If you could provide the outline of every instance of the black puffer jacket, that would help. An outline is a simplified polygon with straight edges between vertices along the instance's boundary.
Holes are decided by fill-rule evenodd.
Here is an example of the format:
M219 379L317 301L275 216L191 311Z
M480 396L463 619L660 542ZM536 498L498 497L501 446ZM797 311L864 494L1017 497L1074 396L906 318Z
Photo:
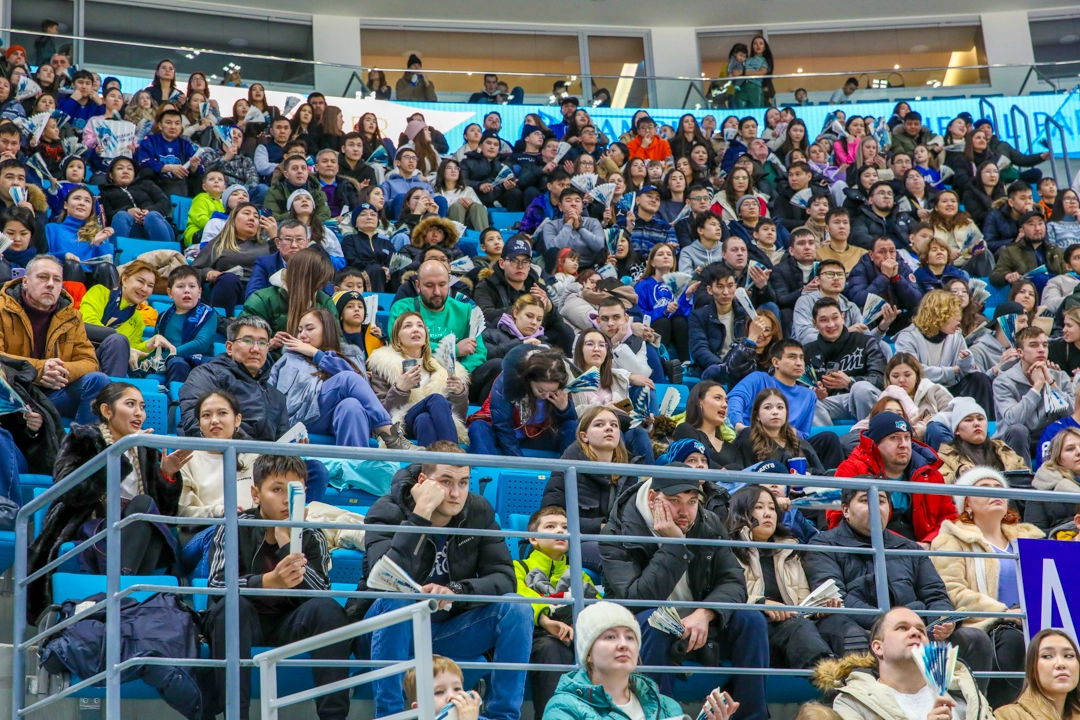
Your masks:
M608 476L604 476L579 472L577 476L578 480L578 502L580 523L580 531L585 534L599 534L603 523L607 522L611 510L615 505L620 492L639 481L634 477L621 476L613 480ZM554 506L567 508L564 471L554 470L545 488L541 502L541 507ZM585 462L591 461L583 451L579 442L575 441L562 454L561 459Z
M810 587L816 588L829 579L834 580L843 597L844 607L878 609L873 555L857 554L841 551L837 553L807 552L802 560ZM913 610L941 610L944 614L955 609L948 596L945 585L929 557L899 556L889 555L886 562L891 607L903 605ZM871 548L870 540L855 533L845 520L834 529L818 533L809 544L849 548ZM922 550L918 544L889 531L884 531L885 549L897 549ZM874 616L858 615L851 618L868 630L873 623Z
M264 365L258 376L254 378L244 367L225 354L216 357L192 370L188 379L181 388L179 396L182 435L200 437L199 423L194 411L196 401L203 395L213 390L226 390L235 396L240 404L243 417L242 428L253 440L274 442L290 428L285 396L277 389L267 384L270 372L270 364Z
M138 179L129 186L123 187L111 183L100 186L100 200L108 222L111 223L115 215L126 210L135 208L157 212L167 219L171 219L172 207L170 199L156 184L149 180L143 179Z
M465 594L486 595L501 595L514 592L516 579L512 560L504 538L497 536L450 535L446 544L450 579L461 584ZM428 534L398 533L372 529L367 531L365 538L364 577L358 585L358 591L367 591L366 579L375 563L386 554L418 583L426 584L436 553L435 543ZM420 474L420 464L413 464L395 473L389 494L379 499L369 510L365 522L370 525L413 526L432 527L431 522L413 513L415 502L410 493ZM448 527L499 530L493 507L483 496L470 492L461 512L450 521ZM373 601L360 599L350 599L346 606L347 613L352 620L362 620ZM454 617L474 608L475 604L455 601L449 613Z
M478 193L480 185L491 183L505 165L497 157L490 161L478 151L466 153L460 164L461 172L466 184Z
M620 599L661 600L669 597L685 573L694 600L700 602L747 603L747 594L743 569L729 547L623 542L605 542L600 545L607 597ZM651 536L652 532L636 505L637 494L644 483L639 483L626 489L618 499L601 534L615 536ZM711 512L699 507L697 519L687 532L688 538L727 539L728 535L721 520ZM726 627L731 610L716 611L720 629Z
M473 298L476 304L482 311L489 327L495 327L504 314L510 313L514 304L521 296L529 294L532 287L537 285L546 292L549 284L545 278L540 276L535 268L531 269L520 291L514 288L507 282L502 267L495 262L490 267L492 272L478 283L473 291ZM573 331L565 324L553 301L543 320L544 333L569 356L573 351Z
M88 478L71 489L51 506L42 525L41 531L28 552L28 570L31 574L58 556L60 547L76 537L84 523L92 519L105 517L105 501L108 484L106 467L102 466ZM58 483L109 447L97 425L73 425L61 445L54 472L54 481ZM150 448L139 448L139 457L143 484L147 495L153 499L160 514L167 516L176 516L183 482L166 480L160 470L160 451ZM30 584L27 609L27 620L33 625L49 601L50 592L49 575ZM125 454L121 459L121 477L127 477L134 469Z

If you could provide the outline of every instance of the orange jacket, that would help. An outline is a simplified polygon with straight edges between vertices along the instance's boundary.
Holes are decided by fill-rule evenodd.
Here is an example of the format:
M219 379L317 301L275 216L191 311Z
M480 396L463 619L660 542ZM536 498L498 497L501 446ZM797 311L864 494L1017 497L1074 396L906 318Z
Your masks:
M655 160L662 162L673 155L670 146L667 141L658 136L654 136L651 144L647 147L642 146L640 136L636 136L627 145L630 154L630 158L640 158L646 161Z
M94 348L87 336L82 318L75 309L73 300L66 290L61 293L57 309L49 325L46 343L46 354L48 358L58 358L64 361L71 381L75 381L91 372L99 371L99 367ZM34 342L30 321L22 306L22 277L6 283L0 291L0 353L30 362L37 370L40 382L46 360L31 358Z

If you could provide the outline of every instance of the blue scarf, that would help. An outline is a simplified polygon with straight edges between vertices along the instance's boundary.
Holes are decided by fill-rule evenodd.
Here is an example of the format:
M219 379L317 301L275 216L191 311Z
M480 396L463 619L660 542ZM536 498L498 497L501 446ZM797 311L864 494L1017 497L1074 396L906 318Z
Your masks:
M121 309L122 293L120 289L115 289L110 292L109 299L103 312L102 320L105 327L115 328L123 324L133 316L137 308L135 304L129 304L127 308Z

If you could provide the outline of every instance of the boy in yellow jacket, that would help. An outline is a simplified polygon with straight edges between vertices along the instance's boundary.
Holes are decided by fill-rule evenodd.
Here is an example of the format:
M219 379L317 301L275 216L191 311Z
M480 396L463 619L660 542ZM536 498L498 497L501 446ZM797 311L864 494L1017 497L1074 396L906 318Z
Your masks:
M532 548L526 559L514 561L518 594L528 597L543 598L570 598L570 583L568 555L569 540L545 538L528 538ZM535 627L530 663L573 665L574 661L572 607L569 605L542 603L533 604ZM535 512L529 519L528 528L529 532L569 535L567 517L564 509L556 506L547 506ZM554 694L562 672L534 672L530 673L535 717L542 717L544 708ZM598 594L588 575L582 572L586 598L595 598Z

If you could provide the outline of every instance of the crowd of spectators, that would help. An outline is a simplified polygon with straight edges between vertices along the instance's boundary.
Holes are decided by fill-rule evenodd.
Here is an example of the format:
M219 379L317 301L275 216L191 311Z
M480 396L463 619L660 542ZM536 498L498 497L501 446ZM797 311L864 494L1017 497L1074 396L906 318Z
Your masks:
M1037 636L1024 660L1015 560L888 555L891 612L879 617L787 612L831 579L845 608L878 608L872 556L844 551L871 546L871 513L880 512L885 548L1013 552L1018 537L1075 538L1080 512L1051 493L1080 491L1080 229L1079 197L1039 172L1046 155L1023 155L997 136L991 122L962 113L937 137L906 101L885 118L835 112L816 135L792 107L770 108L761 129L752 117L685 114L672 129L639 110L628 133L608 139L574 97L561 97L558 125L529 114L522 128L505 128L497 110L465 128L459 148L417 113L399 138L383 137L373 112L346 129L341 111L317 91L287 113L269 104L260 83L223 113L201 72L179 84L173 62L162 60L146 90L127 98L116 79L76 68L41 44L36 70L18 46L7 49L0 101L0 226L6 245L0 265L0 366L25 409L0 417L0 463L60 480L126 435L146 431L146 397L129 379L152 377L177 386L178 435L275 441L299 424L341 446L461 452L461 462L404 466L365 516L370 525L431 527L424 535L371 529L363 540L365 573L385 555L443 602L431 625L439 655L556 664L582 661L578 672L529 674L537 718L674 717L670 673L647 679L634 668L694 662L760 668L704 699L708 720L765 720L767 668L817 668L842 718L967 719L1064 716L1078 711L1076 645L1054 633ZM634 476L578 475L580 531L609 539L583 547L586 591L626 605L596 604L575 620L556 603L569 585L567 541L533 538L523 559L514 560L503 537L439 533L440 527L500 529L489 500L471 491L467 453L641 464ZM139 449L122 461L124 514L222 517L221 455ZM333 601L282 596L241 598L241 649L293 640L402 607L407 599ZM126 575L169 571L225 585L225 526L200 532L141 521L126 527L120 565ZM290 555L288 529L243 526L239 546L242 587L327 589L331 547L324 532L306 529ZM797 509L803 490L767 482L787 472L1004 488L1022 479L1048 496L1023 508L983 497L848 491L826 512ZM324 463L267 455L240 458L241 518L286 520L289 482L304 482L309 503L324 499L329 477ZM106 490L103 471L52 507L30 551L31 572L98 529ZM465 692L453 661L436 659L436 697L470 719L518 720L528 677L524 671L495 670L484 698ZM727 67L732 108L760 107L773 101L769 46L736 46ZM960 647L955 696L936 697L914 671L908 647L931 637ZM411 625L379 629L365 643L329 645L316 659L411 657ZM567 534L565 477L556 471L527 526L530 532ZM392 91L384 76L368 77L377 97L435 101L435 87L415 55ZM663 633L649 622L653 602L745 603L745 610L680 609L683 637ZM399 712L415 697L415 678L387 677L374 683L376 718ZM747 483L652 478L654 465L764 473ZM104 147L96 128L111 120L144 121L148 132L117 154ZM618 541L619 536L776 542L776 550ZM214 658L225 653L223 605L212 600L202 626ZM491 74L471 102L499 104L515 96ZM339 691L318 700L319 718L342 720L349 696ZM115 250L129 237L163 245L115 265ZM1028 672L1029 682L974 680L968 669ZM452 596L515 594L539 602L470 604ZM691 384L684 412L664 405L666 385ZM954 609L1001 611L1006 619L953 621ZM30 619L48 603L48 577L32 585ZM224 670L210 682L207 712L222 708ZM185 227L175 227L170 195L191 199ZM492 228L490 211L520 212L515 228ZM319 685L341 680L347 668L324 666L314 672ZM17 75L33 78L39 90L16 99ZM86 572L104 571L103 553L83 553ZM366 300L374 293L394 296L385 316ZM798 552L794 542L836 547L836 552ZM27 120L45 108L51 113L39 134ZM942 612L929 628L911 609ZM247 717L250 671L244 670L242 717ZM1035 695L1058 712L1030 711Z

